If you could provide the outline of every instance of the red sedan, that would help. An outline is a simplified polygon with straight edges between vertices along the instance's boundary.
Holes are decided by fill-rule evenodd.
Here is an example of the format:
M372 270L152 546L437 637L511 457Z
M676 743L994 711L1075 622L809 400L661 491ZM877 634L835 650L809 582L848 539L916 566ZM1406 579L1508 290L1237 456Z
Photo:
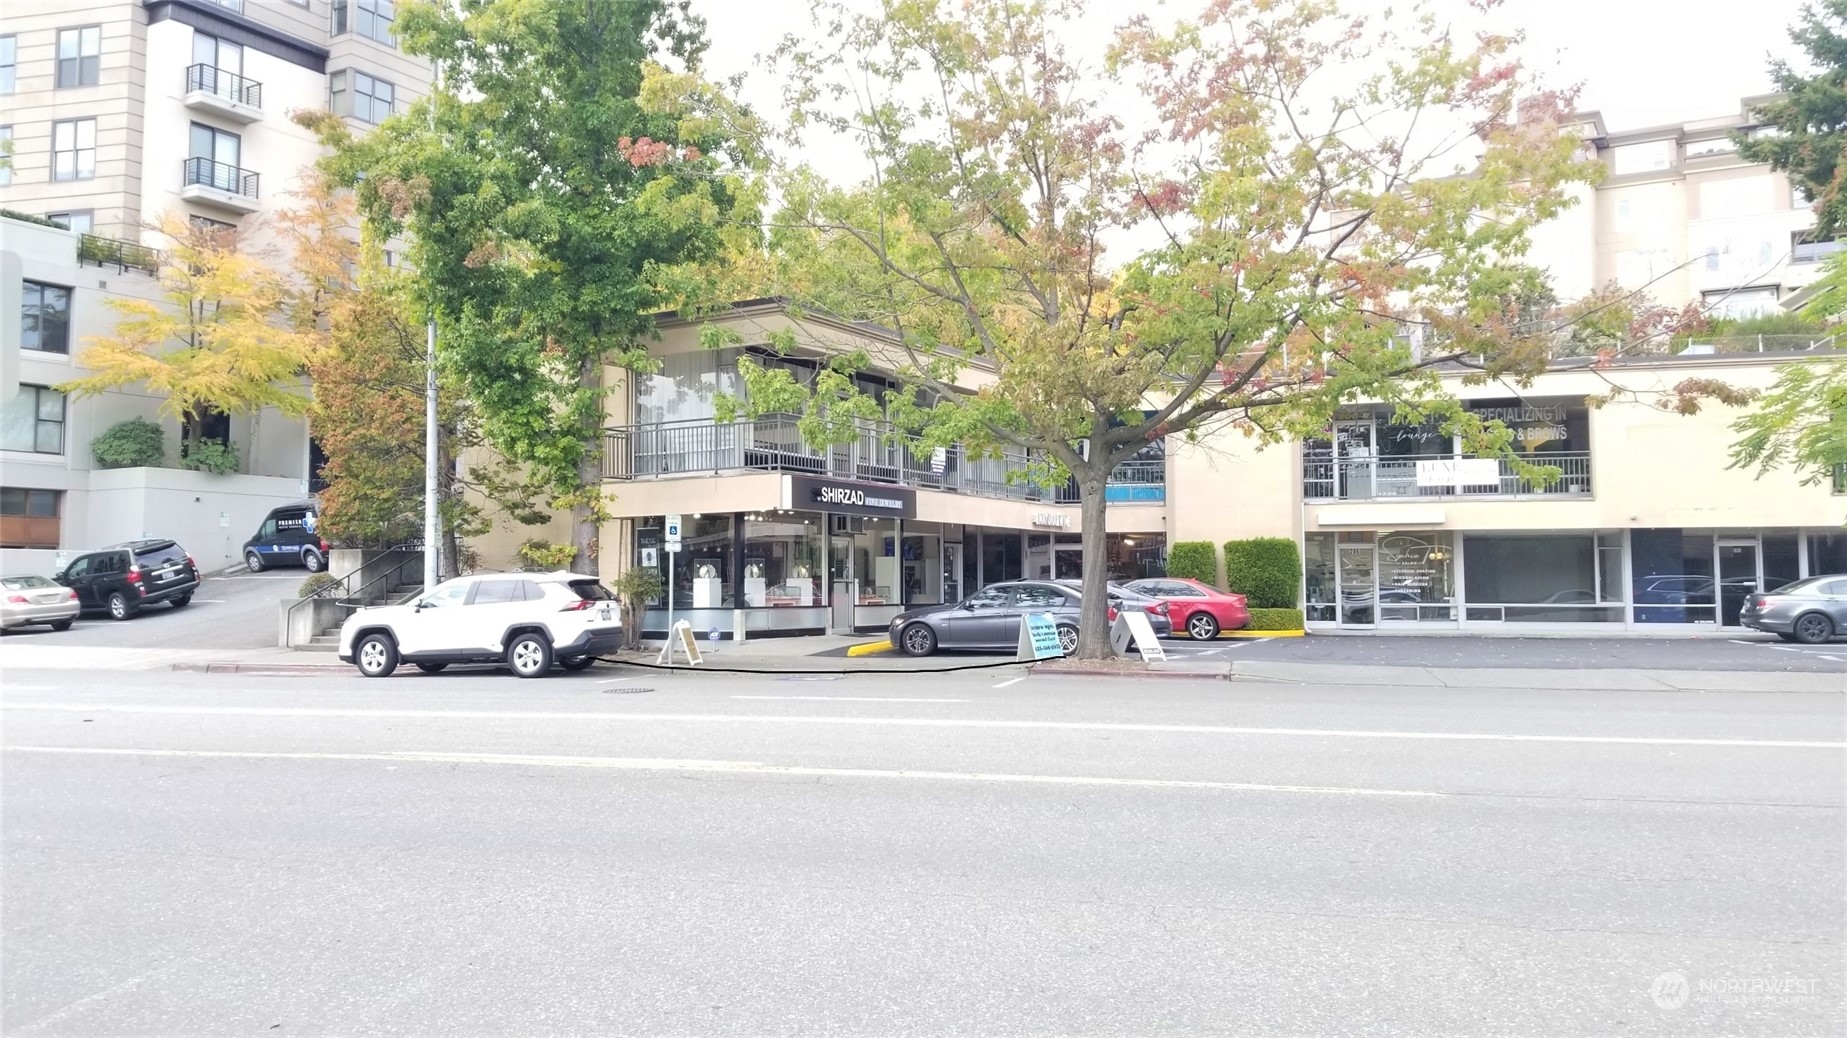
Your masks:
M1221 630L1239 630L1249 624L1246 596L1222 591L1208 584L1185 578L1147 578L1126 583L1127 588L1168 603L1171 622L1175 633L1185 631L1189 637L1198 640L1209 640L1217 637Z

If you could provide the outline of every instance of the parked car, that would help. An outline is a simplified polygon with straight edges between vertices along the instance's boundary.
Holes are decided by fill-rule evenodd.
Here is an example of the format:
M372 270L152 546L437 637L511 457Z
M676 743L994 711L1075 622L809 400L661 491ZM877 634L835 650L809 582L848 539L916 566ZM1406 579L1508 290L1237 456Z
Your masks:
M1740 621L1745 627L1776 634L1785 641L1809 644L1821 644L1839 635L1847 634L1847 574L1832 574L1811 577L1781 586L1772 591L1753 593L1740 612Z
M68 630L81 610L77 592L42 576L34 575L0 576L0 628L9 630L17 627L40 624L48 625L55 631Z
M967 650L1012 651L1017 648L1023 617L1029 613L1052 613L1063 652L1069 654L1077 649L1082 596L1077 582L1035 581L1013 581L990 585L959 602L908 610L892 620L889 631L892 644L907 655L924 656L940 650ZM1164 604L1121 589L1111 595L1109 618L1113 621L1122 607L1147 609L1155 631L1171 630L1164 612L1154 611Z
M1169 606L1169 616L1174 632L1184 631L1192 639L1205 640L1216 638L1221 631L1240 630L1249 624L1247 596L1223 591L1203 582L1187 578L1162 577L1129 581L1125 586L1129 589L1164 601Z
M76 592L82 612L103 612L116 620L127 620L147 605L166 602L176 609L188 605L202 582L193 558L172 539L151 539L128 542L77 556L52 578Z
M301 566L310 572L320 572L325 568L330 545L317 533L318 511L316 504L306 503L272 509L255 534L243 544L243 557L247 568L254 573L274 566Z
M359 609L341 625L339 660L353 664L366 677L387 677L404 661L427 673L438 673L451 664L503 663L522 679L546 676L555 663L570 671L586 669L598 656L619 649L623 633L614 595L593 577L566 572L469 575L441 583L410 604Z
M1157 637L1170 637L1173 632L1169 606L1166 602L1114 582L1107 582L1106 587L1110 605L1108 616L1110 622L1114 622L1119 610L1130 609L1140 611L1148 615L1151 627ZM1081 594L1082 582L1078 580L1065 579L1054 582Z

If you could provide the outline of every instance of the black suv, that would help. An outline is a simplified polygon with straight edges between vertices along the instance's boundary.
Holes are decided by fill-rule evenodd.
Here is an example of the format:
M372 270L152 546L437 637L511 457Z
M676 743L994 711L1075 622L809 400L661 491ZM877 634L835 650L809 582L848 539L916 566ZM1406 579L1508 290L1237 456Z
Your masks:
M124 620L136 614L143 606L164 601L176 608L187 606L201 583L194 559L172 540L138 540L79 555L52 578L77 592L82 612L105 612L115 620Z
M311 572L319 572L325 568L330 545L317 533L318 509L313 502L274 508L265 519L257 532L243 545L243 555L246 567L253 573L274 566L302 566Z

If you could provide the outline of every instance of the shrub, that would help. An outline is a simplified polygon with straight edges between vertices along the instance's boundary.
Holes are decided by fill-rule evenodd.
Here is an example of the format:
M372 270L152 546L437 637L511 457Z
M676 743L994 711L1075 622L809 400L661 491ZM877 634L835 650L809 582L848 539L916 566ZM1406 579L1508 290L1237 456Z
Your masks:
M555 544L544 540L532 539L521 544L515 553L526 571L543 572L569 569L576 557L576 548L569 544Z
M181 462L182 468L214 474L231 474L239 471L241 463L236 444L214 440L204 440L187 448Z
M1217 560L1214 546L1208 541L1183 541L1172 544L1169 550L1166 568L1167 576L1192 579L1216 586L1217 580Z
M342 581L325 572L313 573L305 579L299 588L297 597L302 598L321 597L341 585Z
M614 580L613 587L619 598L623 624L624 646L631 649L639 647L641 639L642 616L647 603L659 599L664 593L664 583L659 570L632 565Z
M1292 539L1271 537L1229 541L1224 546L1228 591L1246 595L1250 607L1291 609L1297 606L1302 576L1302 562L1297 544Z
M1300 609L1290 608L1249 608L1250 621L1245 630L1252 631L1298 631L1304 629L1304 614Z
M142 418L135 418L115 424L101 435L94 438L91 445L93 457L99 466L106 469L162 466L165 460L164 431L160 425Z

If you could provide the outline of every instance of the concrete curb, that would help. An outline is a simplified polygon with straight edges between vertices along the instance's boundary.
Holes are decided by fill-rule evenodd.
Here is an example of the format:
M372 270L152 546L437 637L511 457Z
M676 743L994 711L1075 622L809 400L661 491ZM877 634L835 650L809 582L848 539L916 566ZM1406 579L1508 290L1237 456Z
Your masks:
M1235 631L1223 631L1218 635L1218 639L1249 639L1290 638L1303 637L1307 634L1306 630L1255 631L1247 629Z
M357 672L348 664L277 664L221 662L217 663L178 663L171 665L171 670L178 672L290 676L314 676L345 671Z
M1346 664L1318 664L1275 661L1235 660L1230 663L1230 681L1243 684L1307 684L1457 690L1489 690L1687 692L1800 693L1847 693L1847 674L1768 671L1680 671L1615 668L1579 669L1505 668L1448 668Z

